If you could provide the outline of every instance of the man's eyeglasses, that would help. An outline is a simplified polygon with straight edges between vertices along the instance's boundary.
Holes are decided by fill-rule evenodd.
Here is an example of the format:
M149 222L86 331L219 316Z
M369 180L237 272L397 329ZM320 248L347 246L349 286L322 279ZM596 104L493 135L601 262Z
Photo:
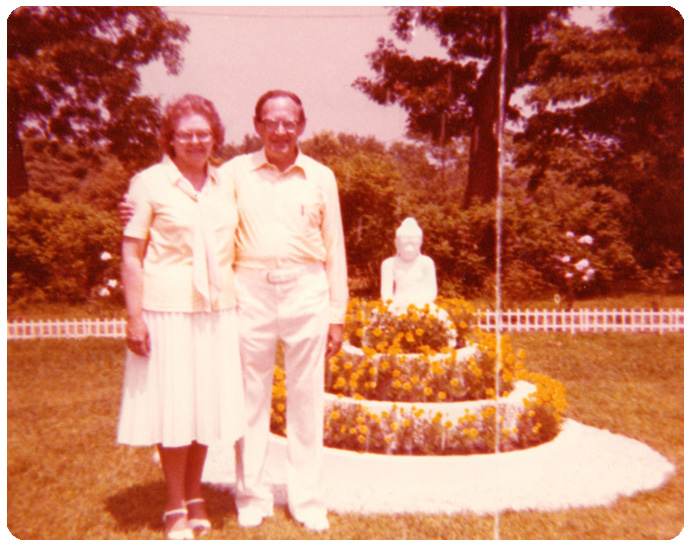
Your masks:
M190 142L196 137L197 141L204 143L208 143L213 139L213 135L211 131L200 130L202 131L187 131L179 132L175 133L175 138L181 142L185 143Z
M261 122L268 131L273 132L275 131L282 125L286 132L295 132L299 126L299 122L292 121L276 120L263 120Z

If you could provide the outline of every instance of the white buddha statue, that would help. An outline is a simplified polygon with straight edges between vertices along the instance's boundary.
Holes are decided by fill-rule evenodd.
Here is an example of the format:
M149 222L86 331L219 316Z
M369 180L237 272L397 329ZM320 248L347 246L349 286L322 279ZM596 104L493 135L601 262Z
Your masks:
M421 249L423 233L415 219L409 217L403 221L397 230L395 242L397 254L383 261L381 269L381 297L384 302L391 300L395 308L404 310L411 304L422 309L426 304L432 304L437 297L437 290L436 271L434 261L429 257L421 254Z

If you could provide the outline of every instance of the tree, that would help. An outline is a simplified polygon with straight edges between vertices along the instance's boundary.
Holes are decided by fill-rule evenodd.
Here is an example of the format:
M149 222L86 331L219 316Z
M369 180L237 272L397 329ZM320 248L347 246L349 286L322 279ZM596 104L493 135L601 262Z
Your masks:
M528 119L524 134L516 136L521 146L515 158L520 165L532 165L531 188L536 188L542 180L559 172L564 179L589 185L606 184L624 192L631 202L632 242L641 266L652 267L664 254L662 249L670 249L683 256L683 183L684 105L683 18L671 7L617 7L611 11L612 25L598 32L577 26L554 28L528 74L535 86L528 98L536 113Z
M368 55L372 67L378 74L377 80L358 78L354 85L380 104L398 103L409 112L408 131L414 137L427 137L444 146L454 137L467 135L471 137L468 179L465 201L466 208L474 197L486 203L497 195L497 179L497 122L499 107L499 78L501 41L500 26L500 7L400 7L393 10L395 34L401 39L409 41L417 24L434 31L448 51L449 60L426 57L420 60L414 59L390 42L380 38L378 49ZM508 7L507 12L507 57L505 87L506 106L514 88L523 82L524 76L542 45L541 38L550 14L565 15L568 8L542 7Z
M170 73L177 73L182 61L180 46L187 38L189 27L176 21L169 21L162 9L155 7L52 7L21 7L11 13L8 22L8 196L17 196L28 188L21 143L22 131L30 127L44 136L72 142L109 145L113 152L128 156L135 150L144 150L156 120L155 103L132 96L138 91L140 79L137 67L162 58Z

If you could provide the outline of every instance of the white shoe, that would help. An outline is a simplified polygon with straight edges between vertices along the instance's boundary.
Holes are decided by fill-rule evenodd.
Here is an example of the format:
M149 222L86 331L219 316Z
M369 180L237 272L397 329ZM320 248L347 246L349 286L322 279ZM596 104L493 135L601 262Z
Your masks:
M320 511L317 510L306 512L298 518L296 516L295 520L308 529L315 532L323 532L329 530L329 522L325 511Z
M270 516L260 509L253 507L248 507L239 511L238 516L238 523L240 527L247 528L251 528L258 527L262 523L264 519Z

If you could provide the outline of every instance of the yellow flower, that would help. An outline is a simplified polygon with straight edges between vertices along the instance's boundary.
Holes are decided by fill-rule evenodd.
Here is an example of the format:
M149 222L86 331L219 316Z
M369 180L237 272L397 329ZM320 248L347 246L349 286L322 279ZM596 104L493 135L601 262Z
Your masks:
M351 427L349 430L349 432L351 435L355 435L357 432L356 428L355 427Z
M415 334L419 337L422 337L423 333L424 335L424 330L422 328L418 328L415 330Z
M477 429L473 428L470 431L470 435L474 438L475 438L479 435L479 431Z
M397 389L398 389L401 387L401 383L400 380L397 379L393 381L392 386Z
M451 429L453 427L453 423L449 420L448 419L445 423L445 426L447 429Z
M412 388L412 386L410 382L405 382L403 385L403 389L406 391L410 391Z
M402 424L406 428L410 426L410 422L409 419L403 419Z
M286 409L285 404L281 403L278 403L276 406L278 411L282 412L283 411Z
M425 387L424 392L425 395L428 396L432 394L432 390L433 391L431 387Z
M368 430L367 426L363 425L362 424L359 428L359 432L362 434L366 434L368 431Z
M437 397L441 400L447 399L446 398L446 393L442 391L440 391L437 395Z
M353 363L350 361L346 361L343 366L345 370L350 370L352 367L353 369Z
M411 332L407 332L405 336L406 340L407 341L411 343L414 342L414 337L412 333Z
M331 420L338 420L340 417L340 413L337 411L332 411L330 415Z
M391 442L391 437L386 435L384 439L387 444L390 444Z
M373 331L374 336L379 337L383 334L382 330L378 327L376 327Z
M363 435L359 435L357 439L360 444L363 444L365 441L365 437Z
M396 422L391 422L390 427L393 432L397 431L399 427L399 424Z
M359 416L356 418L356 422L359 424L363 424L365 422L365 418L363 416Z
M457 387L459 384L459 383L458 379L454 378L450 381L450 385L453 387Z

